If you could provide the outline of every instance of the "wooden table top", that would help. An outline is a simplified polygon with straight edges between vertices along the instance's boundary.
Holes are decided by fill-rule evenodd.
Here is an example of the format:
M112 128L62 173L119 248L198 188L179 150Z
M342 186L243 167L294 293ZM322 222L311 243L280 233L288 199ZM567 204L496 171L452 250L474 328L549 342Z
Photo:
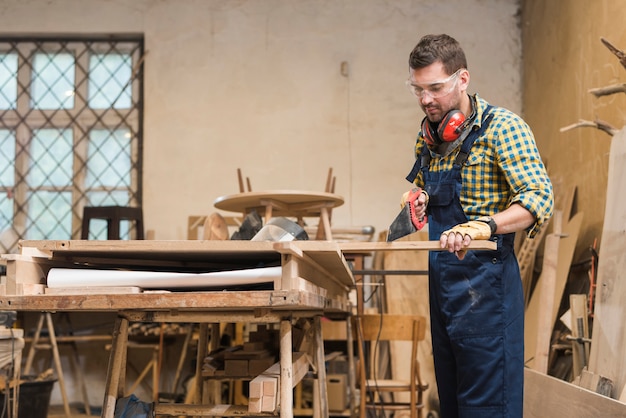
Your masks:
M332 208L340 206L344 203L343 197L332 193L296 190L266 190L268 191L248 192L240 193L218 197L214 202L214 206L218 209L234 212L247 212L253 210L257 210L261 216L264 214L266 207L272 206L272 216L319 216L321 207Z

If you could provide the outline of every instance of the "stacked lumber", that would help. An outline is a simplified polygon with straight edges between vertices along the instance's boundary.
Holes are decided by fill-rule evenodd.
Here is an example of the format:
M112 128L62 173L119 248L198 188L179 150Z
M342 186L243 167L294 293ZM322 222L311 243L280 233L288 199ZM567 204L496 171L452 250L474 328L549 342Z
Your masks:
M248 412L252 413L271 412L277 411L279 406L280 382L280 363L275 363L261 374L252 380L249 387L249 397ZM293 355L293 388L297 385L307 373L309 369L310 362L307 355L301 352L295 352Z
M249 341L233 347L222 347L212 351L205 357L202 367L202 376L209 377L251 378L259 375L272 366L276 361L279 353L278 340L278 332L261 325L257 330L249 332Z

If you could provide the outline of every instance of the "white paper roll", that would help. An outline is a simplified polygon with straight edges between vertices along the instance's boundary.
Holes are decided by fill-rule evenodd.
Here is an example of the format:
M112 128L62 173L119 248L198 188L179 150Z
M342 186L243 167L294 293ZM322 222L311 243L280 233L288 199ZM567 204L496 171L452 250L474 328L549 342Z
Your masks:
M49 270L47 278L47 286L51 288L83 287L92 286L102 287L107 286L116 287L135 286L148 289L193 288L201 288L257 284L273 282L281 277L282 267L272 267L202 273L188 273L141 271L80 269L54 268Z

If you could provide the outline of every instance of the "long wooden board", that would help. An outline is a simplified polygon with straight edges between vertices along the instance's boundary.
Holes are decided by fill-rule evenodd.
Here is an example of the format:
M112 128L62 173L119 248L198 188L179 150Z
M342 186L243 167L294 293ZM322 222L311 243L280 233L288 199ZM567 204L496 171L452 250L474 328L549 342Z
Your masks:
M622 128L612 139L610 150L607 192L603 229L598 260L598 270L589 371L610 379L615 383L613 397L619 396L626 383L626 238L626 208L624 194L624 184L626 184L626 128Z
M538 372L530 369L525 369L524 396L524 418L566 417L571 418L617 418L626 417L626 404L614 400L556 378Z

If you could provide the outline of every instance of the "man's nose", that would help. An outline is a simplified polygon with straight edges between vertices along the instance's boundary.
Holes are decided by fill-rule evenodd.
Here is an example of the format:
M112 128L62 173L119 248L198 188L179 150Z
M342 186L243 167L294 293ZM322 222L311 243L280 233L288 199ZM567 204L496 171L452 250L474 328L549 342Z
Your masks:
M424 91L421 96L420 99L421 104L425 106L433 102L433 99L430 94L426 91Z

